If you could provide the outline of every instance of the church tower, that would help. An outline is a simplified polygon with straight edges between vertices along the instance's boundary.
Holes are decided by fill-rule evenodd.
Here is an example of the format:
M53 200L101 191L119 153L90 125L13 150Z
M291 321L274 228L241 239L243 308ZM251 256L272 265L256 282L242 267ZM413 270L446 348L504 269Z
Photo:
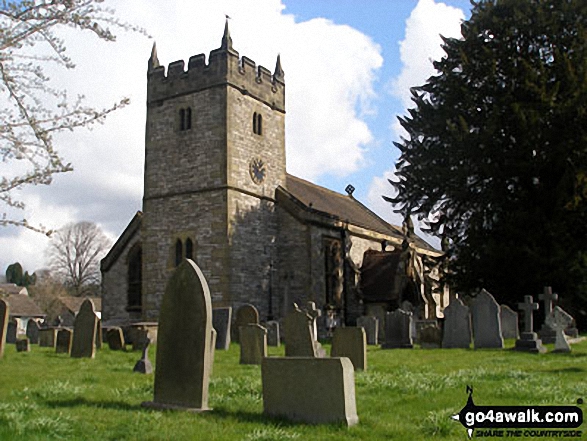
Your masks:
M275 216L275 189L285 184L285 84L279 56L273 73L243 56L233 49L227 22L220 48L210 52L207 64L203 54L190 57L186 71L183 60L170 63L166 71L159 63L155 45L148 63L148 70L143 217L141 229L143 289L142 298L143 320L156 319L164 289L171 273L184 257L192 258L202 269L207 279L215 306L239 306L245 303L253 303L263 316L271 315L271 267L275 252L276 221Z

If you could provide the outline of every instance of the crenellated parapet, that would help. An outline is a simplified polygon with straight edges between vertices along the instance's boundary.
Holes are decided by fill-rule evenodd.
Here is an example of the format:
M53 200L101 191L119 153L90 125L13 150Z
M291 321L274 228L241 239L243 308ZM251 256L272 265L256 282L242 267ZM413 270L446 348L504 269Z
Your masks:
M177 97L213 87L228 85L239 90L244 94L252 96L276 110L285 112L285 90L284 75L279 56L273 74L263 66L257 66L253 60L244 56L240 58L238 52L232 48L232 42L226 25L221 47L210 52L207 64L204 53L190 57L187 66L187 70L183 60L173 62L169 64L166 72L164 67L159 65L155 45L148 64L147 106L156 106L161 104L164 100Z

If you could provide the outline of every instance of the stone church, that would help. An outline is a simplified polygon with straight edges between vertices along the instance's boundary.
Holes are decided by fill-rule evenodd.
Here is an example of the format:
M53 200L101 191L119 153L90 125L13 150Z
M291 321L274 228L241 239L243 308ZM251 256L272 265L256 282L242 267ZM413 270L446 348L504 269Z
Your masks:
M301 305L311 301L339 323L354 324L357 317L365 313L380 315L408 300L427 318L440 316L448 301L447 291L438 285L438 261L441 253L413 234L410 228L394 226L383 220L354 198L352 185L343 195L286 173L285 148L285 81L279 55L273 73L235 51L226 23L220 48L210 51L207 64L203 54L190 57L186 70L183 60L171 63L166 70L159 64L155 45L148 63L143 210L137 213L102 262L103 319L106 323L156 320L167 280L183 258L193 259L201 268L208 282L214 306L238 307L246 303L256 305L262 320L281 319L295 302Z

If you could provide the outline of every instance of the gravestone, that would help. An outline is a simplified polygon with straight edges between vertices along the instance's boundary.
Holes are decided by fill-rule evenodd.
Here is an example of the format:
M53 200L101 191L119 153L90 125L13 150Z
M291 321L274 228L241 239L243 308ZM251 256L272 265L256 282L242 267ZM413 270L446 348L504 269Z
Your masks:
M62 328L57 330L55 349L56 353L63 353L70 354L71 350L73 333L70 329Z
M137 361L133 369L133 373L134 372L145 374L151 374L153 371L152 365L148 357L148 351L151 339L147 338L143 347L141 359Z
M108 345L111 350L126 350L126 346L123 331L120 327L110 327L106 332L106 337Z
M136 328L132 330L132 351L142 350L144 346L147 339L152 340L150 339L148 330Z
M543 293L539 294L539 300L542 300L543 304L544 314L544 321L538 333L541 340L544 344L555 343L556 337L556 331L552 328L546 323L546 319L553 313L554 303L559 298L558 294L552 292L552 288L548 286L544 288Z
M230 345L231 339L230 335L231 331L232 309L231 307L225 307L221 308L213 308L212 313L212 317L213 327L216 331L217 335L215 349L222 350L228 350Z
M442 331L436 324L430 324L425 326L419 330L419 343L421 348L426 349L436 349L441 347L442 339Z
M553 352L571 352L571 348L566 338L565 331L574 321L573 317L557 305L546 319L546 324L555 331L555 344Z
M40 327L38 323L34 320L29 320L27 326L26 335L29 340L30 344L39 344L39 337Z
M211 376L213 372L214 359L215 355L215 350L217 338L217 334L216 330L212 327L210 335L210 357L209 364L210 362L209 372L209 376Z
M103 332L102 328L101 319L98 318L97 321L96 325L95 346L97 350L102 348L103 336Z
M285 357L324 357L324 351L319 344L313 337L312 326L312 318L305 312L300 309L295 303L294 308L284 319L285 333Z
M520 351L538 353L544 353L546 350L538 336L533 330L533 311L538 310L539 306L538 303L533 303L533 296L524 296L524 302L518 304L518 308L523 312L524 316L523 320L524 322L524 332L521 333L520 337L515 344L515 350Z
M75 358L94 358L96 349L96 336L98 324L98 318L94 311L94 305L91 299L85 299L80 307L79 311L74 320L74 325L73 336L70 355Z
M9 318L9 306L4 300L0 298L0 360L3 356L4 352L4 348L6 340L7 329Z
M502 337L505 339L518 339L519 337L518 318L518 314L514 311L507 305L500 305L500 317L502 332Z
M18 324L16 320L17 319L10 319L8 322L7 326L6 337L6 343L15 344L17 339L17 334Z
M385 341L382 347L383 349L404 348L413 348L413 339L412 335L413 329L413 316L411 312L408 312L401 309L396 309L395 311L386 313L385 324Z
M314 340L318 341L318 323L317 325L318 318L322 316L322 311L316 308L315 302L309 300L307 303L306 313L311 317L311 328Z
M39 347L50 347L55 348L56 342L57 332L57 328L50 327L52 328L46 328L40 329L39 336Z
M263 358L267 356L267 329L257 324L248 324L250 325L241 326L239 330L240 342L240 364L249 364L260 365Z
M504 344L501 332L501 326L499 314L500 310L499 304L495 300L493 296L483 288L480 293L476 296L471 305L471 309L474 349L487 348L503 348Z
M293 421L312 424L343 424L347 426L358 424L358 416L356 410L355 389L353 365L348 358L277 357L265 357L262 363L262 386L264 414L273 417L285 418Z
M245 304L238 308L236 312L236 317L234 325L233 340L239 343L239 328L248 324L259 324L259 314L257 308L253 305L249 304Z
M18 338L16 342L16 351L19 352L30 352L30 343L28 338Z
M367 371L367 342L365 329L361 327L339 327L335 329L333 336L331 352L331 357L345 357L349 358L354 367L355 371Z
M209 410L208 405L209 374L212 366L211 358L212 328L212 310L210 293L208 285L201 270L192 260L186 259L177 268L168 281L160 307L154 390L154 401L144 402L143 406L159 409L181 409L197 412Z
M442 348L462 348L469 349L471 341L471 320L468 307L459 299L455 297L444 310L444 320L442 344Z
M373 316L362 316L357 319L357 327L361 327L365 330L367 343L369 345L378 345L378 336L379 326L378 319Z
M268 321L265 326L267 330L267 342L268 346L272 346L276 347L280 346L280 326L278 321Z

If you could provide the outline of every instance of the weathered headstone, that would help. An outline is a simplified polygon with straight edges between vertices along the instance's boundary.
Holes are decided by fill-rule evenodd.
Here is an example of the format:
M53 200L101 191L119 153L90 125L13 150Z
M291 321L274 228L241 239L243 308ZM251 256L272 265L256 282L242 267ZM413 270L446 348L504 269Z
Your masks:
M307 303L306 313L311 317L311 328L314 340L318 341L318 323L317 325L318 318L322 316L322 311L316 308L315 302L309 300Z
M30 342L28 338L18 338L16 342L16 351L19 352L30 352Z
M490 293L483 288L473 301L471 305L471 310L473 333L474 349L487 348L503 348L504 344L501 332L501 326L499 314L500 309L498 304Z
M265 326L267 330L267 342L268 346L273 346L277 347L280 346L280 326L278 321L268 321Z
M469 349L471 341L471 321L468 307L459 299L455 297L444 310L444 320L442 344L442 348L462 348Z
M55 348L57 335L57 328L50 327L52 328L44 328L40 330L39 335L39 347L50 347Z
M442 339L442 331L438 326L433 324L429 324L419 330L419 343L422 349L436 349L441 347Z
M0 360L3 356L5 343L6 341L7 328L9 319L9 307L7 303L2 299L0 299Z
M239 330L240 342L240 364L251 364L260 365L263 358L267 356L267 329L257 324L248 324L250 325L241 326Z
M312 326L312 318L305 312L301 310L294 303L294 309L284 318L285 336L285 357L319 357L318 348L313 337Z
M361 327L365 330L367 343L369 345L378 345L378 334L379 326L378 319L373 316L362 316L357 319L357 327Z
M262 366L262 381L264 414L273 417L281 417L294 421L312 424L321 424L340 423L350 426L358 424L358 416L356 410L354 374L353 365L347 357L337 358L285 357L268 357L263 359Z
M259 324L259 314L257 309L254 305L250 304L245 304L238 308L236 312L236 316L234 326L233 338L236 342L240 342L238 334L240 327L249 324Z
M79 311L75 318L73 336L70 355L75 358L94 358L96 349L96 337L98 322L98 318L94 311L94 305L91 299L85 299L80 307Z
M363 371L367 371L367 342L365 329L361 327L339 327L335 329L333 336L331 352L331 357L348 357L354 366L355 372L359 370Z
M547 352L538 336L533 330L533 311L538 310L539 306L538 303L533 303L533 296L524 296L524 302L518 304L518 308L524 313L524 332L521 333L520 338L516 340L515 346L515 350L527 352L542 353Z
M102 348L103 336L103 332L102 328L101 319L98 318L97 321L96 326L95 345L96 349L100 349Z
M413 329L413 317L411 312L408 312L401 309L396 309L395 311L386 313L385 324L385 341L382 347L383 349L404 348L413 348L413 339L412 335Z
M574 321L573 317L557 305L546 319L546 323L550 328L554 329L556 335L555 340L555 344L553 352L571 352L571 348L566 338L565 331Z
M38 344L39 342L39 337L40 327L36 320L29 320L27 324L27 326L26 335L29 340L30 344Z
M55 347L56 353L64 353L69 354L71 353L71 349L73 337L73 331L66 328L62 328L57 330L56 342Z
M210 335L210 346L209 375L211 376L213 372L213 369L215 353L217 337L217 333L215 329L212 327Z
M132 330L132 351L142 350L144 346L147 339L151 340L149 336L148 330L136 328Z
M143 403L144 406L160 409L170 409L175 408L198 412L209 410L208 405L208 395L211 359L212 310L210 292L202 271L192 260L186 259L178 267L169 280L160 307L154 391L154 401Z
M514 311L507 305L500 305L500 317L502 332L502 337L505 339L515 339L519 338L518 319L518 314Z
M110 327L106 332L106 337L110 350L126 350L126 346L123 331L120 327Z
M544 288L543 293L539 294L539 300L542 300L543 304L544 314L544 321L538 333L541 340L543 344L555 343L556 338L556 334L555 330L546 323L546 319L552 314L554 306L554 302L556 302L559 298L558 294L552 292L552 288L548 286Z
M221 308L213 308L212 313L212 317L213 327L216 331L217 335L215 349L222 350L228 350L231 342L231 331L232 309L231 307L225 307Z
M7 326L6 337L6 343L15 344L17 339L17 334L18 324L16 319L10 319L8 322Z
M151 339L147 338L143 347L141 359L137 361L133 369L133 373L134 372L145 374L151 374L153 371L152 365L148 357L148 351Z

